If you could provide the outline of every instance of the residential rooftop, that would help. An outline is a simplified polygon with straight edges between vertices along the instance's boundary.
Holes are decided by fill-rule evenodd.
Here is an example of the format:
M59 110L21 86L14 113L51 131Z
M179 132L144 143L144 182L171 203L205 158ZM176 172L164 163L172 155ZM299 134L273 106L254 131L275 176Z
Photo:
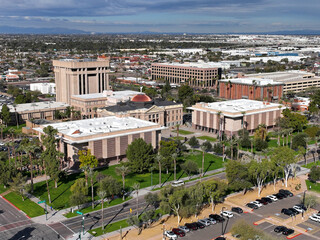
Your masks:
M227 79L223 79L218 81L221 82L228 82L230 81L231 83L240 84L252 85L256 84L258 86L277 85L280 85L284 83L274 81L273 79L268 79L262 78L264 79L258 78L253 78L249 77L251 78L243 78Z
M92 136L96 135L116 132L142 128L149 127L159 126L159 129L163 129L157 124L152 122L130 117L123 117L123 118L112 116L97 118L80 120L43 125L41 126L44 128L48 126L52 126L54 128L58 130L58 132L66 136L69 136L73 138L78 138ZM43 132L43 130L39 128L34 129L38 131Z
M38 102L21 104L17 104L15 108L13 105L8 105L10 112L15 112L36 111L48 109L48 110L50 109L65 108L71 105L68 104L63 102L48 101L44 101L46 102Z

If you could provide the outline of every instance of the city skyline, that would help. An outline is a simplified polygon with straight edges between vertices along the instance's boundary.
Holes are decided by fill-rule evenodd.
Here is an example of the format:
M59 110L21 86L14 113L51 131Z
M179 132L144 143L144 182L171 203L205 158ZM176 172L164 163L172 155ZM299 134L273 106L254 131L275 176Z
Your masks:
M1 1L2 11L0 18L2 26L26 28L64 28L90 32L106 33L125 32L177 32L200 33L219 33L266 32L310 29L315 30L320 30L318 23L319 17L317 12L320 7L320 2L315 0L307 0L302 2L298 0L284 0L280 1L272 0L215 0L211 1L205 0L196 1L182 0L168 0L148 1L144 0L132 1L109 1L97 0L89 2L82 0L78 1L70 0L60 1L44 0L36 1L14 0L12 1Z

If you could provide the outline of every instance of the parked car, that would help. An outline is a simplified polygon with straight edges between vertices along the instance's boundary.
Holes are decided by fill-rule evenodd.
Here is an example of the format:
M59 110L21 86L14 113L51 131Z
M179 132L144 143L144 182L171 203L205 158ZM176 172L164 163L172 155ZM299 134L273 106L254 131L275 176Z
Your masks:
M194 222L197 226L200 230L201 229L205 228L205 225L199 222Z
M224 237L220 237L222 236L215 238L215 240L226 240L226 238Z
M268 195L267 197L269 198L274 202L278 200L278 198L274 195Z
M233 213L229 211L222 211L220 214L225 217L231 218L232 216L233 218Z
M302 204L297 204L294 206L297 206L301 208L305 211L308 209Z
M280 188L279 193L284 194L291 197L293 196L293 193L288 190L282 189L281 190Z
M235 213L242 214L243 212L243 210L239 207L232 207L231 210L233 212L237 212Z
M282 232L283 235L287 235L286 236L294 233L294 230L289 228L288 228Z
M308 218L312 220L314 221L319 222L320 222L320 216L316 214L314 214Z
M293 208L289 208L287 209L291 211L296 215L300 213L300 212Z
M180 237L184 237L185 236L185 232L178 228L173 228L172 231L173 233Z
M170 184L174 187L184 186L182 185L184 185L184 181L180 180L176 181L175 181Z
M198 222L206 226L207 226L211 225L210 221L209 221L205 219L200 219Z
M282 232L287 229L285 226L277 226L274 230L274 232L278 233Z
M269 203L272 203L274 201L270 198L268 197L264 197L260 199L263 200Z
M225 219L219 215L217 214L211 214L210 213L209 218L214 220L219 223L225 221Z
M194 223L186 223L185 226L189 229L194 231L198 229L198 226Z
M186 233L190 232L190 229L188 227L184 226L180 226L177 228L185 232Z
M305 211L304 209L297 205L296 205L292 207L294 208L292 209L294 209L299 212L301 213Z
M171 239L177 239L177 236L174 232L170 231L165 231L164 234L165 236Z
M295 213L288 209L285 208L281 210L281 214L282 213L289 216L294 216L295 214Z
M282 194L278 193L273 195L276 197L278 198L276 199L282 200L284 197Z
M246 206L252 209L258 209L259 208L256 204L252 203L247 203Z
M279 192L279 193L276 194L276 196L277 196L281 195L283 198L287 198L289 196L285 194Z
M252 203L258 206L258 207L262 207L262 204L257 201L253 201L249 203Z
M210 222L211 225L212 223L212 225L217 223L217 221L211 218L206 218L203 220L206 220Z
M265 200L261 199L256 199L256 201L264 205L267 205L269 203Z

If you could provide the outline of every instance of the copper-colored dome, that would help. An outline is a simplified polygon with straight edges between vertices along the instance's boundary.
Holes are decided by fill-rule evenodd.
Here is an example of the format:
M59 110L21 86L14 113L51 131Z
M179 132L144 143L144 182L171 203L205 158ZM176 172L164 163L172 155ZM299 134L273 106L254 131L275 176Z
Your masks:
M133 102L149 102L153 100L148 96L144 94L138 94L134 96L131 100Z

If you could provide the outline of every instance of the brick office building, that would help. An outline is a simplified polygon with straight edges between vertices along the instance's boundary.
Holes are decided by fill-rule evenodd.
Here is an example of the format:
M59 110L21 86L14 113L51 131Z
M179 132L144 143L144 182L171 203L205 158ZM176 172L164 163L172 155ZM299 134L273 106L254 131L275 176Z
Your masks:
M242 129L243 127L252 132L254 130L261 124L265 124L269 128L275 127L276 119L280 117L281 113L284 108L282 105L274 103L270 103L252 100L243 99L233 100L223 102L203 103L198 103L187 109L192 110L192 125L194 129L214 133L224 132L228 136L236 134L238 130Z
M143 138L149 145L149 143L155 148L157 148L161 139L161 130L166 129L158 124L151 122L129 117L125 117L121 118L113 116L94 119L89 119L74 121L57 123L42 125L33 129L38 132L39 138L43 133L43 128L49 125L58 130L59 142L59 151L63 152L67 161L69 162L69 167L73 166L78 160L77 151L85 149L90 149L92 154L96 156L100 160L100 164L108 163L113 164L118 163L121 159L125 159L128 145L134 140L138 138Z
M216 88L217 84L217 80L221 78L221 67L215 63L211 62L207 63L182 63L184 64L176 63L154 63L151 65L152 69L152 80L156 80L161 79L168 81L175 84L183 84L188 83L191 87L200 88Z
M219 80L219 97L227 99L240 99L261 100L265 100L269 102L276 101L282 97L284 83L274 81L270 79L248 78L238 78L236 79L231 79Z

